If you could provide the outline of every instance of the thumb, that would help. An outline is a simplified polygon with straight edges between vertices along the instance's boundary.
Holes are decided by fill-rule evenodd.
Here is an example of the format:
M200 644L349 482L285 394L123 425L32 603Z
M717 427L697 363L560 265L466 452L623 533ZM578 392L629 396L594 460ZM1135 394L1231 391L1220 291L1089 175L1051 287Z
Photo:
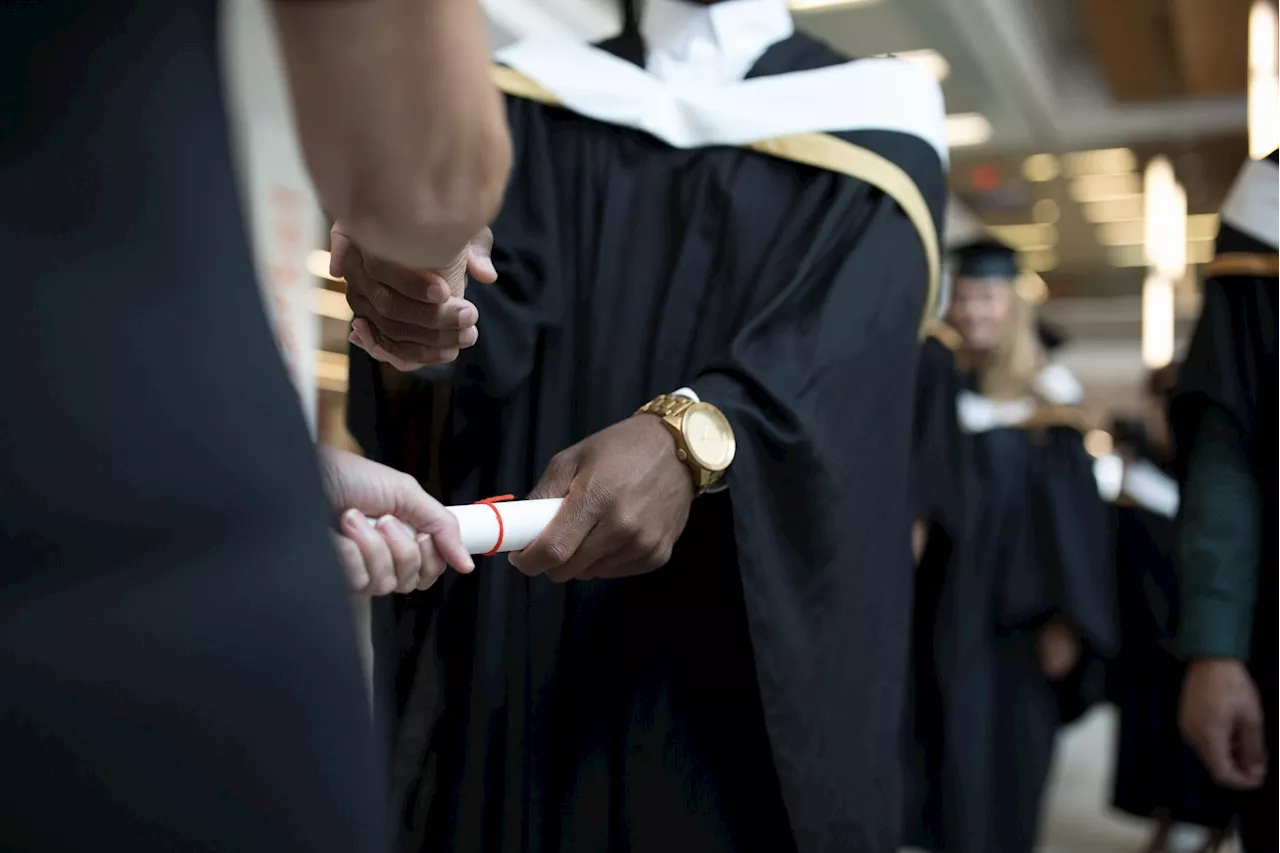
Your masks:
M1242 773L1257 784L1261 784L1266 774L1268 758L1262 724L1260 709L1256 708L1242 715L1237 727L1237 763Z
M329 274L336 278L341 278L344 262L352 244L350 239L341 229L342 227L340 223L335 222L330 231L330 255Z
M570 450L559 453L552 458L542 476L532 491L526 497L527 501L550 498L562 498L566 496L578 468L576 455Z
M471 277L482 283L493 283L498 277L497 272L492 260L493 234L487 226L469 244L467 270Z
M420 534L429 534L438 554L458 570L466 572L474 569L474 562L463 545L457 518L449 510L428 494L416 482L410 481L399 486L395 499L395 516L408 524Z

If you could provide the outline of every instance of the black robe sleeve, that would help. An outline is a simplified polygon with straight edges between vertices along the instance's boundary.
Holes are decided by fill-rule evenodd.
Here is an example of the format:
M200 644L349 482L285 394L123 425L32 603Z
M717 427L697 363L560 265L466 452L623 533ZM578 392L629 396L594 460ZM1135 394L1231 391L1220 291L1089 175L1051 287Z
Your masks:
M898 831L897 813L870 815L898 783L897 754L885 745L898 743L908 636L910 573L908 494L911 365L915 360L926 267L915 231L890 200L873 192L845 209L854 217L826 219L790 275L778 281L777 293L757 306L719 360L713 361L692 385L702 398L722 407L734 428L739 450L728 479L739 563L764 712L794 832L801 850L827 850L832 838L843 837L852 849L883 849L884 838ZM886 425L902 437L894 441L886 433Z
M1106 505L1099 494L1092 459L1086 451L1079 431L1069 428L1050 429L1033 456L1033 509L1036 525L1036 551L1046 563L1050 608L1075 626L1095 654L1110 655L1118 648L1118 626L1110 530Z
M1244 438L1250 458L1261 463L1260 454L1275 454L1274 430L1267 431L1264 417L1274 427L1276 394L1277 279L1235 276L1211 279L1205 283L1201 313L1179 375L1179 383L1171 406L1170 420L1175 436L1179 474L1185 476L1185 464L1207 405L1215 405L1231 417Z

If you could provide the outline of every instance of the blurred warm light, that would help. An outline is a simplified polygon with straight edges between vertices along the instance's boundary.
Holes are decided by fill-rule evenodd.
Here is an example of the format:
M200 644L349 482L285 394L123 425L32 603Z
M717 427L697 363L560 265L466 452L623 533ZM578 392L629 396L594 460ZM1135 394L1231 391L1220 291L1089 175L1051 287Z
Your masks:
M342 277L335 277L330 274L330 252L326 250L314 250L308 254L306 264L308 271L313 275L317 277L333 281L343 281Z
M1174 355L1175 311L1173 282L1171 278L1158 272L1150 272L1144 282L1142 294L1142 334L1141 347L1143 363L1148 369L1157 369L1171 363Z
M1030 304L1037 305L1046 301L1049 295L1049 289L1041 276L1034 272L1028 270L1021 273L1015 281L1015 293Z
M1165 156L1158 156L1148 163L1144 176L1144 244L1147 263L1155 270L1172 280L1181 277L1186 265L1187 218L1185 192L1176 180L1172 164Z
M1057 266L1058 260L1056 253L1051 249L1041 249L1020 252L1018 257L1019 263L1023 268L1036 272L1045 272L1053 269Z
M1139 193L1134 195L1090 202L1082 206L1082 214L1086 221L1093 223L1116 222L1134 220L1141 220L1143 216L1143 199Z
M338 292L325 289L316 289L315 294L315 312L323 316L349 323L353 318L353 313L344 295Z
M992 128L988 120L979 113L958 113L946 116L946 134L948 146L954 148L980 145L989 140L992 134Z
M1051 248L1057 244L1058 232L1054 225L1035 222L1022 224L989 226L988 230L996 239L1019 251L1031 251Z
M1277 148L1280 141L1280 68L1277 58L1278 27L1276 10L1269 0L1255 0L1249 17L1248 79L1248 127L1250 157L1261 160Z
M1084 446L1088 453L1096 459L1100 459L1112 453L1114 449L1113 437L1106 431L1099 429L1092 429L1084 434Z
M1043 153L1030 156L1023 162L1023 174L1025 179L1030 182L1045 182L1053 180L1060 174L1059 160L1052 154Z
M789 0L788 4L791 10L803 12L803 11L824 10L854 6L873 5L881 0Z
M1101 174L1083 175L1074 179L1071 183L1069 193L1074 200L1082 204L1125 198L1142 194L1141 182L1136 174L1128 173L1126 174Z
M1187 239L1189 243L1215 240L1219 230L1219 216L1215 213L1188 216L1186 221Z
M938 51L930 49L904 51L892 54L896 58L916 65L934 77L938 82L942 82L949 76L950 68L948 61Z
M1144 220L1128 220L1123 221L1100 223L1097 228L1097 238L1099 243L1105 246L1143 245L1145 236Z
M348 359L345 354L319 350L315 351L314 373L317 384L322 390L343 391L347 389L349 372Z
M1041 199L1035 203L1032 209L1032 217L1038 223L1052 225L1058 221L1060 213L1057 203L1051 199Z
M1093 470L1100 494L1104 500L1109 502L1114 501L1119 497L1123 486L1124 462L1120 457L1112 452L1101 456L1095 459Z
M1188 265L1197 265L1206 264L1213 260L1215 255L1215 243L1211 240L1203 241L1190 242L1187 247L1187 253L1186 260Z
M1132 151L1126 148L1101 149L1100 150L1070 153L1063 156L1063 164L1069 177L1076 177L1093 174L1119 174L1132 172L1136 167L1136 159Z

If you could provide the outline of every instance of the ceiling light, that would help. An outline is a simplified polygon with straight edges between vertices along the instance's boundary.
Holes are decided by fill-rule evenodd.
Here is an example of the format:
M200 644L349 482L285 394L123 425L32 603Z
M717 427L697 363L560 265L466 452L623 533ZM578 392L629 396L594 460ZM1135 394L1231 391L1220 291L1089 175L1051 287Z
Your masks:
M1105 246L1114 246L1143 245L1145 236L1144 224L1143 220L1129 220L1098 224L1097 237L1099 243Z
M315 312L323 316L349 323L353 318L353 313L344 295L336 291L324 289L315 289Z
M1056 202L1050 199L1043 199L1036 202L1032 209L1032 216L1035 221L1039 223L1052 225L1058 221L1060 213L1059 208Z
M1069 192L1073 199L1082 204L1123 198L1141 194L1142 186L1137 175L1130 173L1128 174L1115 174L1083 175L1072 181Z
M1020 266L1034 272L1043 272L1051 270L1057 266L1058 260L1056 253L1051 249L1040 249L1032 251L1021 252L1018 257Z
M345 281L340 277L335 277L330 274L330 252L326 250L314 250L307 255L306 264L308 271L313 275L320 278L333 281Z
M1058 234L1055 226L1038 222L1022 224L989 226L988 230L995 238L1020 251L1027 251L1052 247L1057 244Z
M1015 290L1019 297L1033 305L1037 305L1046 301L1049 295L1048 287L1041 276L1032 271L1028 270L1021 273L1015 281Z
M1170 363L1174 357L1175 309L1172 279L1160 273L1152 271L1145 280L1142 293L1142 336L1141 347L1143 364L1150 369L1158 369Z
M1074 177L1090 174L1118 174L1132 172L1136 166L1136 159L1132 151L1126 148L1113 148L1091 151L1069 153L1063 156L1063 164L1068 175Z
M1043 153L1030 156L1023 162L1023 174L1026 181L1035 183L1051 181L1059 175L1060 169L1057 158L1051 154Z
M954 148L980 145L989 140L992 134L992 128L989 121L979 113L959 113L946 116L946 134L948 146Z
M792 11L803 12L820 10L824 11L848 7L870 5L880 2L880 0L789 0L789 6Z
M1143 216L1143 204L1142 195L1134 195L1091 202L1083 205L1082 214L1086 221L1093 223L1114 222L1134 220L1141 220Z
M1149 162L1144 175L1144 241L1147 263L1171 281L1179 278L1184 274L1186 263L1187 221L1185 191L1176 180L1172 164L1166 157L1160 156Z
M899 52L891 55L896 58L918 66L935 78L938 82L942 82L949 76L950 68L949 63L938 51L930 49L915 50Z
M1187 237L1188 242L1212 241L1216 239L1219 229L1219 216L1215 213L1188 216L1186 221Z
M1249 16L1247 113L1250 157L1254 159L1261 159L1276 149L1280 134L1280 66L1277 59L1277 14L1273 3L1266 0L1255 0Z

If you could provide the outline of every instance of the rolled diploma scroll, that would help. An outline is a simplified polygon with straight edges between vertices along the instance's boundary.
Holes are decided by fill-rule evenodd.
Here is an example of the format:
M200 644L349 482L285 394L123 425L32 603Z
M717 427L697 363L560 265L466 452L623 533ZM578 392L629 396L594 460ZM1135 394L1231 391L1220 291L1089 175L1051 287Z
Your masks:
M446 507L458 519L463 546L471 554L486 554L498 546L498 552L516 551L526 547L548 526L564 499L549 499L470 504ZM499 544L499 524L496 512L502 515L501 543ZM372 525L377 519L369 518Z

